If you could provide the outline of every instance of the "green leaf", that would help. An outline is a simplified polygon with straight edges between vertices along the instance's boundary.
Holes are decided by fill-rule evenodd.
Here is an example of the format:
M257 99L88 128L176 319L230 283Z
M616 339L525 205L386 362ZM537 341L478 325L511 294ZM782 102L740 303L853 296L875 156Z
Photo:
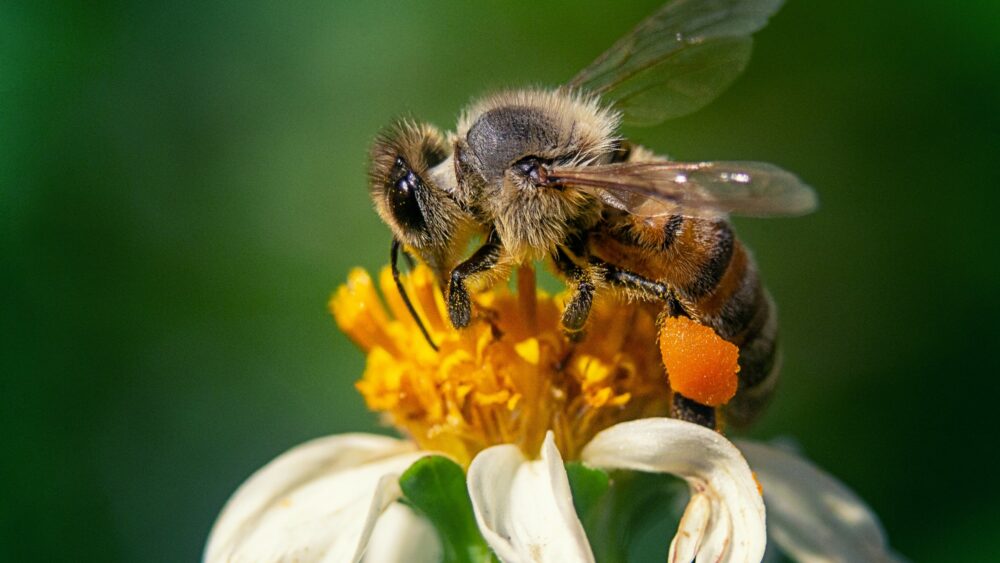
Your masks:
M457 464L444 456L428 456L417 461L404 472L399 481L406 502L430 521L437 531L443 550L443 561L447 563L478 563L496 561L478 529L467 490L464 470Z
M582 519L596 507L601 498L607 492L610 485L609 475L601 469L590 468L579 462L567 462L566 468L575 508L578 516Z
M670 538L676 526L676 518L672 511L674 501L685 489L683 482L669 475L624 471L616 471L610 474L602 470L591 468L573 461L566 466L576 511L580 518L597 561L601 563L621 563L638 560L655 560L664 558L669 546L665 538ZM651 535L652 545L642 541Z

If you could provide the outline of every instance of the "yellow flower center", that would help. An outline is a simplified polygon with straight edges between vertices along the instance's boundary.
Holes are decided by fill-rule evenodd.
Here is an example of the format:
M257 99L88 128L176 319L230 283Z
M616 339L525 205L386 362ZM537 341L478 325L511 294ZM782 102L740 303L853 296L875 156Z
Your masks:
M379 281L384 301L377 295L372 278L362 269L355 269L329 302L338 325L367 353L367 364L362 379L356 383L369 408L382 414L423 448L445 452L466 465L478 451L495 444L514 443L530 456L536 455L547 430L552 429L564 458L573 459L597 432L623 420L668 415L671 393L656 343L656 307L620 301L609 293L599 296L593 306L585 339L574 344L562 332L560 320L566 293L552 297L535 289L534 271L523 267L519 272L516 293L503 286L474 296L476 314L470 327L457 331L449 323L445 301L429 269L420 265L403 280L408 294L440 351L434 351L425 340L396 289L388 268L382 270Z

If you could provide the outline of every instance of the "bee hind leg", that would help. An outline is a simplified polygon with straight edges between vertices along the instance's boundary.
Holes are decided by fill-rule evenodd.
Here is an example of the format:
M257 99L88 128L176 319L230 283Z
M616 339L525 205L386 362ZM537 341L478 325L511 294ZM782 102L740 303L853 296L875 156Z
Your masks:
M668 304L669 314L673 316L677 314L688 316L668 285L644 277L640 275L597 259L592 259L591 263L601 268L604 273L604 279L612 284L637 293L648 299L662 301Z
M605 279L611 283L646 296L651 299L659 300L665 302L665 308L658 321L660 325L666 316L690 316L668 285L644 277L637 274L597 260L592 260L604 273ZM718 430L717 408L702 404L675 391L672 398L670 416L677 419L697 424L711 429Z
M682 395L674 391L671 406L670 417L690 422L712 429L718 430L716 413L717 409L713 407L699 403Z

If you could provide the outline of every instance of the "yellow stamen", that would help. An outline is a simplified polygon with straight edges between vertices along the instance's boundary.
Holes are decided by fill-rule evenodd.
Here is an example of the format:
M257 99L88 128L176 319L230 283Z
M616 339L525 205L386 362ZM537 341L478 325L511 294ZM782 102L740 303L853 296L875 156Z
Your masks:
M382 414L423 448L444 451L466 465L479 450L501 443L516 443L529 455L536 455L547 430L553 430L564 458L573 459L597 432L616 423L642 417L668 415L671 393L656 344L655 308L620 301L607 294L595 300L588 327L594 333L573 344L562 332L560 317L566 295L550 296L535 289L534 272L528 267L519 269L516 296L504 286L474 295L476 315L468 329L456 330L449 323L445 301L429 269L420 265L402 281L417 310L439 348L437 353L427 344L399 296L387 267L381 273L380 284L385 303L377 296L372 279L362 270L352 270L346 285L338 289L329 304L339 326L367 353L367 365L361 380L356 383L369 408Z

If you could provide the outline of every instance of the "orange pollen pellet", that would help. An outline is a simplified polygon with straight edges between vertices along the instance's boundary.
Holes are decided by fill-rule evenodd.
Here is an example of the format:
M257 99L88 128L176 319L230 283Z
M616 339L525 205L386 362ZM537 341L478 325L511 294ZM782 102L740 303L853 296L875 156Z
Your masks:
M672 389L686 397L708 406L719 406L728 402L736 394L739 351L738 347L718 336L712 329L686 317L671 317L666 319L660 333L660 349Z

